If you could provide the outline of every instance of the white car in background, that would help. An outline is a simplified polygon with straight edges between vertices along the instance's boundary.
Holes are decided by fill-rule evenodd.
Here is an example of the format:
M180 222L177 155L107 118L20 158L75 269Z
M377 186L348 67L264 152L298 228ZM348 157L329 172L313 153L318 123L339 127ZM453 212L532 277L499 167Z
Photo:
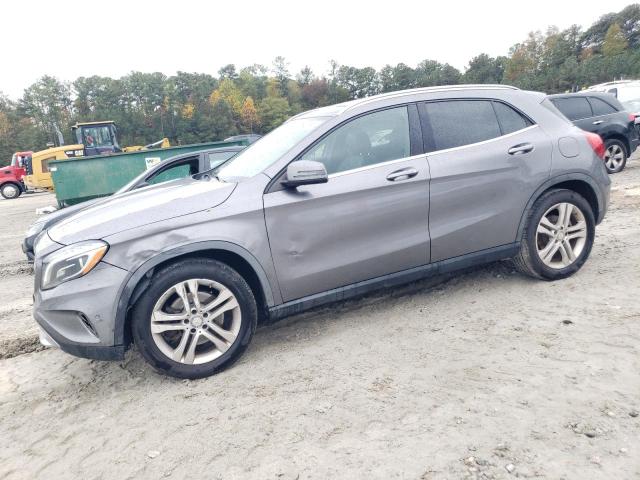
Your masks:
M615 96L620 101L627 111L636 115L636 124L640 123L640 80L619 80L600 84L589 87L587 90L609 93Z

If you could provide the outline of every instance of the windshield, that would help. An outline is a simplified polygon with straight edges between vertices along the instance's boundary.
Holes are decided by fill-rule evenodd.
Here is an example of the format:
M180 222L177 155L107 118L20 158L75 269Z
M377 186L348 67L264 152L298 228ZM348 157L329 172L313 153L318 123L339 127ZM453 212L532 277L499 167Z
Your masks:
M113 146L113 142L111 136L111 132L109 126L98 126L94 127L82 127L82 136L83 134L82 143L88 147L92 147Z
M626 110L632 113L640 113L640 86L618 86L617 89L617 96L618 100L622 103Z
M288 121L242 151L221 167L218 172L218 178L225 180L252 177L271 165L303 138L312 131L323 123L327 121L329 117L312 117L295 119Z

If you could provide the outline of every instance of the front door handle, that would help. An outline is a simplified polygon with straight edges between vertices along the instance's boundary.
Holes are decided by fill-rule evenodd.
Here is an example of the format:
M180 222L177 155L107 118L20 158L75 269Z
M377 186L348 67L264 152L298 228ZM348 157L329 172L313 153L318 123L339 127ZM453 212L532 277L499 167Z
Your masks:
M598 120L591 123L594 125L598 125L603 123L605 121L603 120Z
M523 144L519 144L512 147L508 149L508 154L513 155L519 155L531 152L534 148L533 144L525 143Z
M418 174L418 170L412 167L408 167L389 173L386 178L389 181L400 181L408 179L413 177Z

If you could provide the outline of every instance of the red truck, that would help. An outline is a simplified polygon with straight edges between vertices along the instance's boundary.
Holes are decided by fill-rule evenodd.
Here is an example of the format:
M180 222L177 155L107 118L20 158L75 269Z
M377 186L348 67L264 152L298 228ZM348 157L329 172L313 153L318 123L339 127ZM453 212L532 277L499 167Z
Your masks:
M18 197L27 190L22 179L26 174L26 167L30 161L33 152L29 151L14 153L10 166L0 168L0 195L6 199L13 199Z

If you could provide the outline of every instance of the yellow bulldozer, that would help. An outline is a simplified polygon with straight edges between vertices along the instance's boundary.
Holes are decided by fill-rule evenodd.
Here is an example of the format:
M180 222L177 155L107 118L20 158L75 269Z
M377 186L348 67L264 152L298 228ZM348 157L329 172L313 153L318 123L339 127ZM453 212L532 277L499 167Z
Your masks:
M170 147L169 139L165 138L157 142L144 146L133 146L121 148L117 138L117 128L114 121L103 121L99 122L91 122L77 123L72 126L72 133L76 143L71 145L55 146L33 153L31 160L26 162L24 181L28 189L38 189L53 190L53 184L48 165L49 161L80 157L100 155L108 155L114 153L134 151L153 148L166 148Z

